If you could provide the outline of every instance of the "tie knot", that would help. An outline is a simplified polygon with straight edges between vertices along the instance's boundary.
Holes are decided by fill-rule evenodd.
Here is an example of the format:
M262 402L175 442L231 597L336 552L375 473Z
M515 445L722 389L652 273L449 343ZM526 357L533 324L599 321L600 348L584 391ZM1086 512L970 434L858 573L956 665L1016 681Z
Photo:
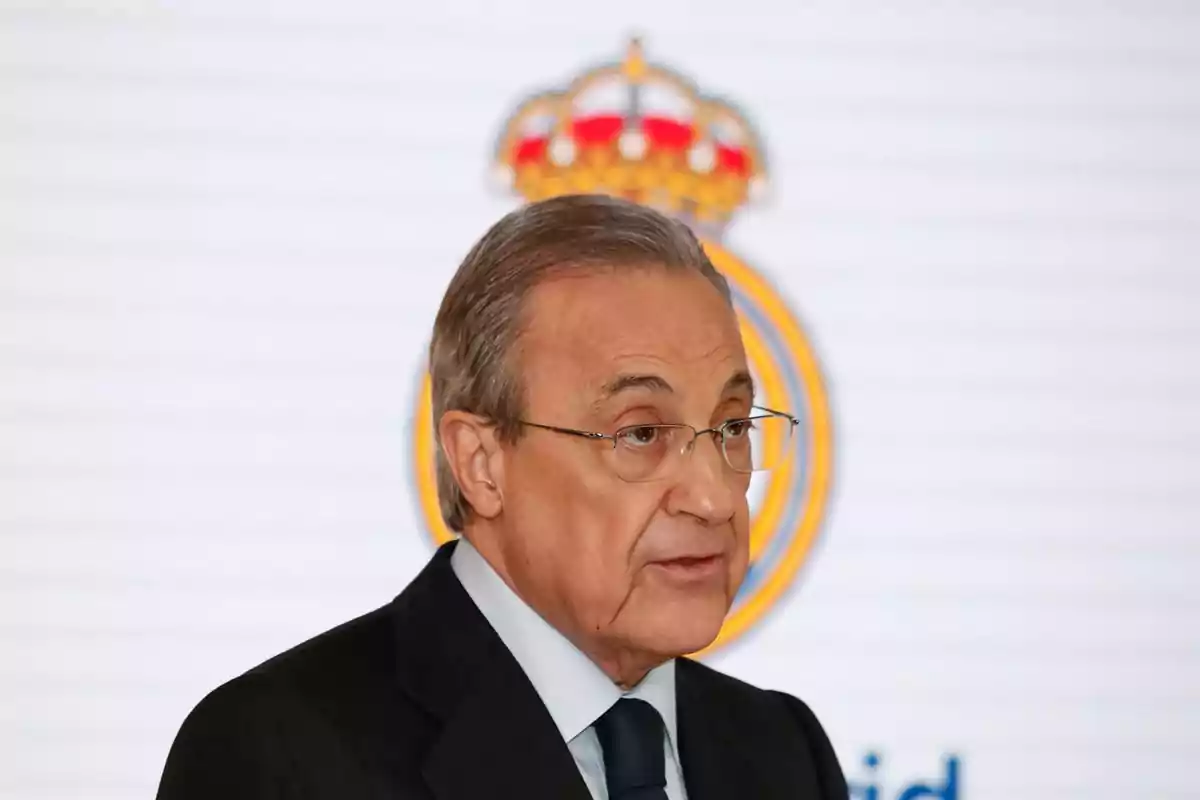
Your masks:
M638 797L666 797L662 792L665 785L664 726L662 718L655 708L643 700L624 698L617 701L594 725L603 752L609 796L613 800Z

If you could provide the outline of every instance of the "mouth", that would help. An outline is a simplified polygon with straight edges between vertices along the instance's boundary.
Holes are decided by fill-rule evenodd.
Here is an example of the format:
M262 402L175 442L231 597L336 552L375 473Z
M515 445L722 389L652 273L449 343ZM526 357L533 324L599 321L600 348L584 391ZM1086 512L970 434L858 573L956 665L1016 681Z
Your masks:
M691 582L707 580L722 575L724 571L724 557L720 554L684 556L675 558L653 561L649 565L670 579L681 582Z

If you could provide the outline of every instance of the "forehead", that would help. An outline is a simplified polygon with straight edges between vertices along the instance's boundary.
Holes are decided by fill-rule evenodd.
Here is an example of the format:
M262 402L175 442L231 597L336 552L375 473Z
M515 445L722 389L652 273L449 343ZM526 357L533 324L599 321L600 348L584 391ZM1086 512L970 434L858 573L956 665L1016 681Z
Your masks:
M527 389L531 396L545 389L544 381L570 385L573 391L598 390L620 372L660 373L673 384L680 383L702 390L711 384L722 387L730 375L747 367L737 318L715 286L696 272L658 268L623 268L557 278L537 286L526 303L520 356Z

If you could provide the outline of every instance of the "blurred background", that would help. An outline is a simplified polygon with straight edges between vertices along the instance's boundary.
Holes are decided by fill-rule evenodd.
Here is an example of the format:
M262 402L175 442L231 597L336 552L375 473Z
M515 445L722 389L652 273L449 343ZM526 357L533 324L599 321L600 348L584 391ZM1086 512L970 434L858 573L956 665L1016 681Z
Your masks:
M1200 5L1190 2L633 2L33 2L0 4L0 798L151 797L177 726L205 692L286 647L390 600L430 557L436 537L423 504L419 412L424 347L442 290L472 241L523 197L495 180L498 137L524 100L623 57L636 34L647 56L738 107L766 152L767 195L739 208L720 238L749 306L778 311L759 326L804 418L803 469L828 478L787 498L789 517L767 532L759 577L779 590L742 615L741 630L705 658L722 671L805 698L828 728L858 799L1195 798L1200 696Z

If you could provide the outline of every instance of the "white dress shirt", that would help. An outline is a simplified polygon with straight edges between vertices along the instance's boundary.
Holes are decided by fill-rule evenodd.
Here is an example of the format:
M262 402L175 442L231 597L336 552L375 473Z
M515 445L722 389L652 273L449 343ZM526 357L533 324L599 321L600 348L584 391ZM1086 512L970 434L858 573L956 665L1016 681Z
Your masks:
M645 700L659 712L665 723L664 743L667 800L686 800L678 748L674 661L667 662L650 671L638 685L624 693L597 665L515 594L468 541L461 537L451 557L451 567L470 597L516 659L544 703L568 747L594 800L608 800L602 749L592 724L622 696Z

